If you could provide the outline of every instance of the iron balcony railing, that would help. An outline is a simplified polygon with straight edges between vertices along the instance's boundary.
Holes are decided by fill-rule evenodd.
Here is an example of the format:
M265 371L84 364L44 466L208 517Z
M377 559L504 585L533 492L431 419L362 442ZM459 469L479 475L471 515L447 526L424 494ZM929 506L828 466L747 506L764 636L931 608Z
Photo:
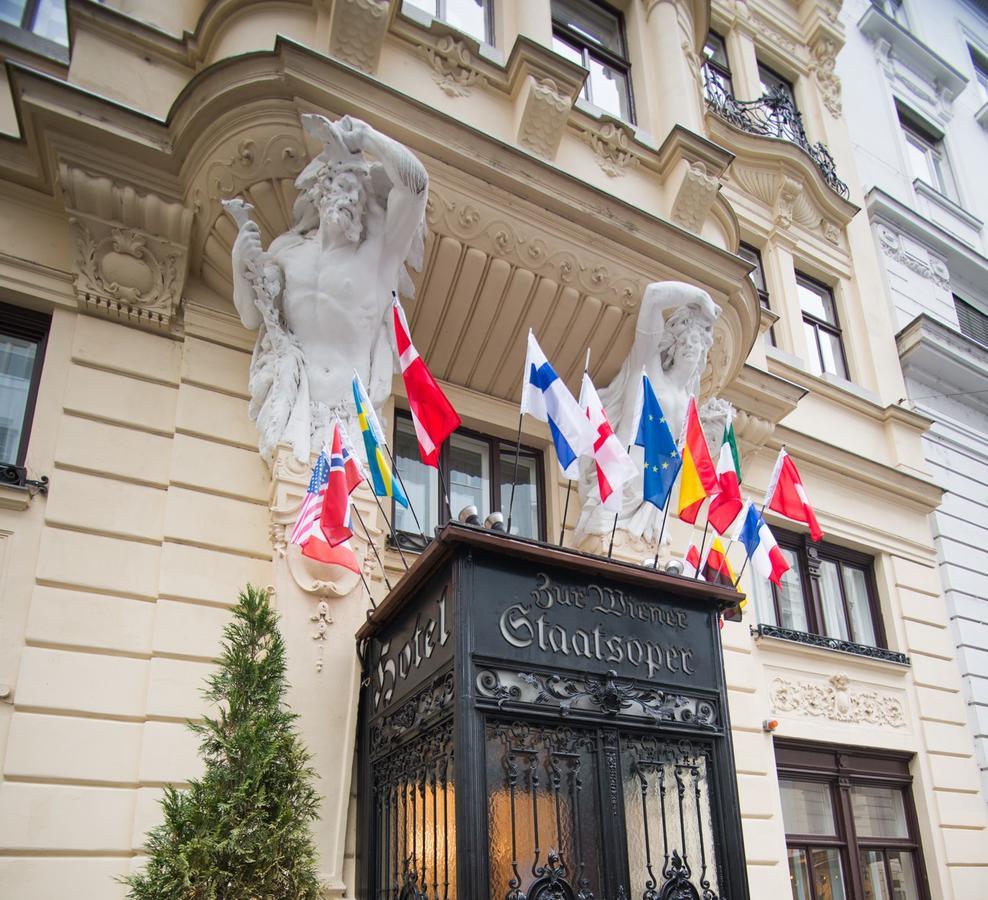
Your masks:
M821 141L811 145L805 133L800 114L789 95L784 88L777 87L757 100L749 101L738 100L716 70L706 63L703 67L705 93L708 106L718 115L730 124L751 134L784 140L799 146L814 162L829 187L845 199L849 199L849 187L838 178L833 158L825 145Z

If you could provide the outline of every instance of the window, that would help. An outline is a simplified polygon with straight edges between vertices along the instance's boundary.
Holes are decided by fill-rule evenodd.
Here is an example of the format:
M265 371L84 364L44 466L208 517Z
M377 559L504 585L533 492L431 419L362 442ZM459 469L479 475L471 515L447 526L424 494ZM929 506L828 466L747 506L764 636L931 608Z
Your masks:
M794 91L792 83L762 63L758 63L758 71L760 84L763 96L777 94L785 95L792 104L794 109L796 108Z
M755 267L748 275L755 288L762 306L766 309L771 309L765 279L761 256L759 251L750 245L741 242L737 255ZM770 328L768 334L768 340L774 347L776 343L774 332L774 328Z
M983 105L988 102L988 58L979 51L974 48L969 46L969 51L974 69L975 74L974 85L978 95L978 101L979 105Z
M858 748L800 744L775 740L793 900L926 900L928 894L915 824L908 769L909 756L889 751L870 752Z
M891 19L904 28L909 29L909 21L905 9L903 0L872 0L873 5L877 7Z
M30 31L39 36L63 45L68 45L67 19L64 0L0 0L0 21Z
M483 43L494 45L493 0L403 0L406 4L422 10L435 18L445 22L451 26Z
M952 295L957 316L959 329L966 336L988 347L988 316L956 295Z
M23 309L0 303L0 464L23 467L25 459L38 384L51 317Z
M709 96L711 91L719 89L719 93L733 96L732 80L725 42L722 37L714 32L709 32L704 48L705 66L705 91Z
M467 505L476 506L482 521L490 512L501 511L507 521L515 456L515 443L461 430L456 432L443 448L441 458L442 471L446 474L453 518ZM437 470L422 464L411 418L400 412L396 418L394 453L407 493L427 537L431 535L435 527L449 520ZM523 446L519 453L512 519L512 533L541 540L545 535L541 452ZM396 531L418 534L412 513L395 503L393 519Z
M849 374L844 353L840 328L833 293L830 288L808 277L797 272L796 276L798 296L802 312L809 367L814 374L832 373L848 380Z
M605 4L588 0L552 0L553 50L589 70L590 74L583 88L583 97L607 113L628 122L634 122L630 72L621 14Z
M957 193L951 170L944 151L942 138L933 135L900 109L899 114L900 124L905 140L908 170L914 179L918 179L932 187L952 201L957 202Z
M811 543L808 537L775 530L776 538L790 568L783 576L781 587L776 587L761 579L753 579L753 589L760 621L783 629L827 637L868 647L885 647L871 557L841 547Z

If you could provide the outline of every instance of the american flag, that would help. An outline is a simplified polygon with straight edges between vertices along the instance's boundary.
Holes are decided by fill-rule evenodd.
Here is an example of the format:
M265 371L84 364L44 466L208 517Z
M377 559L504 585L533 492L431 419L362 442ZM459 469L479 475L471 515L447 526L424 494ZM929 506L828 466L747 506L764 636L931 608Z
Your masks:
M319 455L313 467L311 476L306 495L301 507L298 518L289 541L294 544L303 545L309 538L314 537L323 540L322 532L319 524L323 501L328 482L330 465L324 450Z

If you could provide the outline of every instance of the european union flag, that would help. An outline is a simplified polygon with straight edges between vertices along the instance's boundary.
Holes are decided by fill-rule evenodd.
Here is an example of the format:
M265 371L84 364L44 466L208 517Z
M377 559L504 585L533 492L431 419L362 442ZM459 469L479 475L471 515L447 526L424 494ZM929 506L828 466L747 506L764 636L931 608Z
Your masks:
M682 457L678 450L667 421L647 376L642 374L642 407L635 444L644 448L643 498L661 510L667 502L673 485L682 465Z

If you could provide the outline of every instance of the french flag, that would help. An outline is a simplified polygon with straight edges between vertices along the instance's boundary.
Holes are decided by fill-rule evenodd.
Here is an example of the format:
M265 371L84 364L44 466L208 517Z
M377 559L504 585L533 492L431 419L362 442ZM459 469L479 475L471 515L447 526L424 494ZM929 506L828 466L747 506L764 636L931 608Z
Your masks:
M751 501L747 501L735 540L743 544L754 569L759 575L780 586L783 574L790 568L769 527Z
M549 424L559 464L565 477L572 479L578 478L578 461L581 456L594 456L594 444L598 435L584 411L547 360L533 333L529 331L521 401L521 411Z

